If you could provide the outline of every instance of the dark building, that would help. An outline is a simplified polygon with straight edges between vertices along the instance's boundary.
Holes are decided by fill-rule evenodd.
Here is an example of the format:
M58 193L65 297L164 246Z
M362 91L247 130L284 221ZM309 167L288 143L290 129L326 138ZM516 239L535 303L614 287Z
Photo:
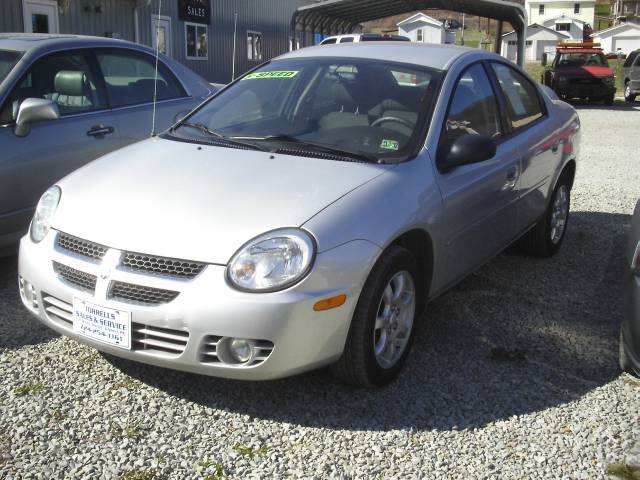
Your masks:
M0 0L0 32L30 32L79 34L119 38L152 46L159 45L160 51L179 61L212 82L226 83L236 76L271 58L289 50L291 41L291 19L296 7L312 2L308 0L160 0L135 0Z

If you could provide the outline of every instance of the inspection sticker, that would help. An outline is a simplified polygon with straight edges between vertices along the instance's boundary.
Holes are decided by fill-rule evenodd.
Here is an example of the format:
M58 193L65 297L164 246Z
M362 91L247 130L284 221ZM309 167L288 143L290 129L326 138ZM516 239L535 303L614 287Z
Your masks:
M381 143L380 148L388 150L392 150L397 151L399 150L399 142L394 140L384 139L383 139Z
M295 77L300 71L267 71L265 72L260 72L252 73L244 77L243 80L272 78L287 79Z

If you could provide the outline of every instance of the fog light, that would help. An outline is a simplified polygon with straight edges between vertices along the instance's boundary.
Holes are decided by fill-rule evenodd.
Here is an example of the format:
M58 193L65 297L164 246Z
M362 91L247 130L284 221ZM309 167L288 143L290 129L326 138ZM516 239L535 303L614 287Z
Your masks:
M238 363L245 363L249 362L252 358L253 354L253 347L252 343L248 340L244 339L234 338L230 343L230 353L234 360Z
M38 302L37 293L35 289L32 284L25 280L20 276L19 279L19 289L22 301L28 308L34 311L38 311Z

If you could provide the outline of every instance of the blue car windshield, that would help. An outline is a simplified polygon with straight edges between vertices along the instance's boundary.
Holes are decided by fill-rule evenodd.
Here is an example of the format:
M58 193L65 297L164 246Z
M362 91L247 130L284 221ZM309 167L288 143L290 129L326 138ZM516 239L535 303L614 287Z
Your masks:
M175 136L195 140L212 136L257 144L266 149L277 149L288 143L297 143L299 148L304 148L304 144L327 147L336 150L360 153L377 160L387 157L405 157L412 153L426 131L432 103L438 95L442 71L419 66L380 60L328 57L275 60L245 76L213 98L171 133Z
M0 83L5 79L22 56L20 52L0 50Z

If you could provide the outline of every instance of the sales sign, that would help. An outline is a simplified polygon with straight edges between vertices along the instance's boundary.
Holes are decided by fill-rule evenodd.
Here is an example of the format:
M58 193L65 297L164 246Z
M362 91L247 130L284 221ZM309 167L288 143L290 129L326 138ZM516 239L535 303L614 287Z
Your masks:
M211 9L210 4L210 0L178 0L178 5L179 19L184 21L205 24L210 24L210 15Z

